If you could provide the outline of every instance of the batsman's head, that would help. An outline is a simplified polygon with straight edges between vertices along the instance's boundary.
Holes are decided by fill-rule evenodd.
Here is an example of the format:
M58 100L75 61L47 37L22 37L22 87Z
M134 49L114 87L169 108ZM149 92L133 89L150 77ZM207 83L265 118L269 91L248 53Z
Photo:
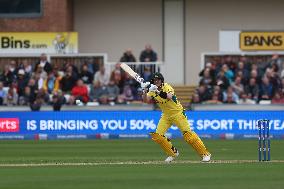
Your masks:
M152 75L150 78L150 83L158 86L158 87L164 83L164 78L162 74L158 72L157 72L153 74Z

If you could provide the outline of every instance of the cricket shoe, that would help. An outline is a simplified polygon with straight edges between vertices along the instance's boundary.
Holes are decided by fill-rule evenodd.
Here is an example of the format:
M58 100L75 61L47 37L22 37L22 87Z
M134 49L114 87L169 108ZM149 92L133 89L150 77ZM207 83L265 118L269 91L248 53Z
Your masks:
M201 161L204 162L209 162L211 159L211 154L207 154L209 155L205 155L203 156Z
M166 163L171 163L174 159L175 161L175 158L179 156L179 152L177 151L175 154L175 156L168 156L165 160Z

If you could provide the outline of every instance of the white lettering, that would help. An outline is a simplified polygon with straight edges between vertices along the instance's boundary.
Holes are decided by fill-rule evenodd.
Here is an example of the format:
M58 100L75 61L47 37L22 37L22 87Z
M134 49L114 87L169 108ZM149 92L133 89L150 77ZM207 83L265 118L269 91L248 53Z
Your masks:
M40 120L40 130L44 131L45 130L51 130L49 131L58 130L89 130L87 129L95 130L98 128L98 124L96 120L62 120L64 121L58 120Z
M213 129L214 130L232 130L233 128L233 126L234 120L199 120L197 121L197 125L196 129L201 130Z
M36 120L28 120L27 123L27 130L36 130L37 126L36 125Z

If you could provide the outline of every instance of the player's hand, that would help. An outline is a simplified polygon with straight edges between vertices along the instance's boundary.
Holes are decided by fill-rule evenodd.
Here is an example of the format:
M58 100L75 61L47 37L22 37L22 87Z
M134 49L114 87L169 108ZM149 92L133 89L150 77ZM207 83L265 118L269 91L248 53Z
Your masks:
M143 90L147 88L150 84L150 82L146 82L144 83L144 82L140 84L140 85Z
M156 85L152 84L151 85L149 89L149 92L157 92L158 91L158 87Z

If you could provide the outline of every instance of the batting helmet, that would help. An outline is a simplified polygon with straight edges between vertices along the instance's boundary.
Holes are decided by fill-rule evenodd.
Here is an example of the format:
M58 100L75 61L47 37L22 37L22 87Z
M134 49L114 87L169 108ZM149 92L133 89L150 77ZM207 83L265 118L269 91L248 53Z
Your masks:
M162 83L164 83L164 78L162 74L158 72L155 73L154 72L150 78L150 83L153 84L154 84L154 79L161 79Z

